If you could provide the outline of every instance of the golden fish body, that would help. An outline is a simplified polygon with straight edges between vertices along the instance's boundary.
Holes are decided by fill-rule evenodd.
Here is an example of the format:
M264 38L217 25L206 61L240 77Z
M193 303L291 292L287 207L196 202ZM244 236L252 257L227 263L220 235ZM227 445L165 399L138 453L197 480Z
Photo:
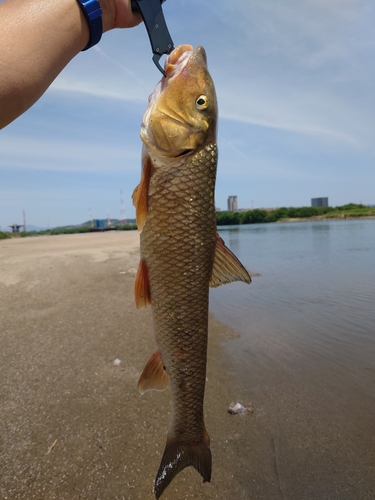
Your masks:
M217 112L215 89L207 69L205 50L201 47L192 50L192 46L179 46L168 58L165 65L166 75L158 85L152 96L142 124L141 136L144 143L142 179L133 196L138 227L141 231L141 260L135 283L135 297L138 308L151 303L155 337L158 348L144 369L139 382L140 392L152 389L164 390L170 381L173 403L172 417L165 450L155 482L155 495L157 500L175 475L186 466L192 465L199 471L205 481L211 481L211 463L210 440L204 425L203 405L206 375L208 308L209 287L236 280L251 282L248 273L216 234L214 196L217 160L216 130Z

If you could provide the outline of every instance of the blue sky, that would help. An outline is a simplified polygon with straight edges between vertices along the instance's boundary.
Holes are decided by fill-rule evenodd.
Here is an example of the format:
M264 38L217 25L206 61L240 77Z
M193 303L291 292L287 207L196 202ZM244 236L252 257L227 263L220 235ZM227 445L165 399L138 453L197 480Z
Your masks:
M168 0L162 6L169 29L176 46L182 43L205 46L208 57L209 68L215 82L219 105L219 158L216 197L216 205L225 210L228 195L237 195L240 208L249 208L309 205L311 197L328 196L331 206L350 202L375 204L375 37L374 33L375 3L370 0ZM161 76L151 60L151 51L145 27L141 25L131 30L116 30L105 34L98 46L80 54L72 61L33 108L0 132L0 224L2 228L15 222L22 223L22 210L25 209L28 224L45 227L80 223L89 219L90 208L94 218L120 217L120 192L122 188L127 218L135 217L130 195L139 181L141 146L139 136L140 124L150 94Z

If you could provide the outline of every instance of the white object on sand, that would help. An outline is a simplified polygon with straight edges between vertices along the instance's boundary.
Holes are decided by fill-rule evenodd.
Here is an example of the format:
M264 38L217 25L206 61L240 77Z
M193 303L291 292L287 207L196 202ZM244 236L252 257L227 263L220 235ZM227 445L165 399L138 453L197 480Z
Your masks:
M251 407L246 407L241 404L242 403L237 402L235 403L231 403L229 406L228 413L232 414L233 415L242 414L246 414L250 412L252 413L252 411Z

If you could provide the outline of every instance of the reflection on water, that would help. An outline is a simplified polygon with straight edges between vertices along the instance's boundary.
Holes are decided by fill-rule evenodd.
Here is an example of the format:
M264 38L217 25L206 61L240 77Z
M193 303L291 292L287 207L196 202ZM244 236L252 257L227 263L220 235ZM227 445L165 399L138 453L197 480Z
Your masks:
M312 350L324 352L329 348L339 349L347 346L364 348L363 357L375 367L375 221L352 221L264 224L219 228L220 234L226 243L250 271L260 274L250 286L236 283L218 288L211 293L211 311L222 321L226 322L243 335L243 339L257 337L261 325L263 340L275 345L293 341L293 345L308 346ZM287 339L283 335L284 330L288 332Z

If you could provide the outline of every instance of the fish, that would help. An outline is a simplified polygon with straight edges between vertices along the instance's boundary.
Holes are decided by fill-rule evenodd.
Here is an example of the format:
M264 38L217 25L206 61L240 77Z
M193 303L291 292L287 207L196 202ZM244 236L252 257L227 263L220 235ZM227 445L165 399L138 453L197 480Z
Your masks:
M142 394L149 390L164 390L170 384L172 399L172 413L166 444L154 485L154 493L157 500L177 474L186 467L193 466L207 483L211 480L212 461L209 436L204 423L204 397L206 377L209 288L236 281L251 282L249 273L217 234L214 199L217 163L217 132L218 108L214 84L207 67L206 51L200 46L194 48L188 44L178 46L167 58L164 65L165 74L149 98L149 103L142 121L140 136L143 143L141 179L133 194L137 226L140 233L140 260L135 282L134 293L137 309L151 305L154 334L157 346L139 378L138 389Z

